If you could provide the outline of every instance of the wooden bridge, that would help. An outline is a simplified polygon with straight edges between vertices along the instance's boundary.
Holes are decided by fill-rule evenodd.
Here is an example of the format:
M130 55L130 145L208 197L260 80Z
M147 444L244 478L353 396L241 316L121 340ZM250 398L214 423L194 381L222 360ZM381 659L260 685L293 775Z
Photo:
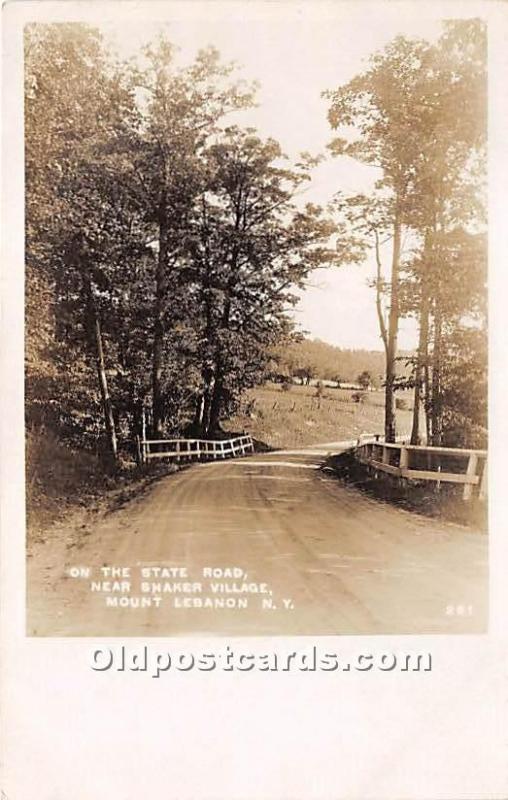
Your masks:
M359 440L354 452L357 460L375 472L382 472L403 479L418 481L435 481L439 489L440 483L453 483L463 485L463 498L468 501L474 495L483 501L487 495L487 450L481 450L439 447L433 447L410 445L402 443L388 443L381 441L371 441L363 442Z
M157 439L153 440L143 439L139 441L139 446L142 464L152 459L163 458L174 460L177 464L183 461L218 460L245 455L254 452L254 444L251 436L244 435L228 439L218 440L177 438L173 439Z

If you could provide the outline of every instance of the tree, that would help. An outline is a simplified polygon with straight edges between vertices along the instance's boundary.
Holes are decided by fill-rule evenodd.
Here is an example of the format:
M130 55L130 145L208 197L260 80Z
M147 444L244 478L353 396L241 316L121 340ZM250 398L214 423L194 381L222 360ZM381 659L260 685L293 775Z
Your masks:
M358 375L357 381L360 386L363 390L367 390L371 387L372 383L372 379L370 373L365 370Z
M484 149L486 134L486 79L485 75L486 45L484 24L477 20L446 22L443 35L430 52L426 71L422 72L420 106L423 110L421 130L422 155L417 164L412 199L412 223L420 232L421 247L412 264L412 294L418 299L419 341L414 373L414 401L412 443L418 443L420 401L424 392L428 440L439 446L442 438L441 376L443 368L443 338L447 319L452 313L458 325L460 314L472 313L479 290L477 276L483 277L482 256L476 245L475 266L465 272L462 266L471 260L471 244L468 240L468 229L478 231L484 216L481 188L484 170Z
M222 64L215 50L201 52L188 68L176 68L171 45L163 40L148 51L144 70L115 64L105 51L99 33L85 26L72 24L29 27L26 38L27 226L27 387L29 418L42 417L75 443L92 447L105 429L110 459L116 461L119 437L133 438L140 430L141 410L151 401L149 421L155 434L184 431L194 413L203 432L218 430L221 417L233 409L242 390L261 380L272 348L292 335L286 307L294 300L291 287L300 285L313 266L334 261L336 253L327 247L333 226L316 206L297 207L293 200L313 161L308 157L289 169L276 142L260 140L254 131L222 130L224 115L251 103L252 88L234 79L232 67ZM37 341L42 297L45 307L43 347Z
M487 436L488 402L487 384L488 374L488 343L486 331L475 327L455 326L444 334L443 348L446 354L441 375L441 404L443 439L443 444L458 447L468 447L487 448Z
M386 317L386 300L390 293L390 284L383 275L382 254L382 247L390 238L390 230L392 226L393 206L391 199L380 191L376 191L369 197L363 194L346 196L338 191L332 204L339 221L339 227L345 236L349 237L351 260L358 262L365 260L368 251L374 249L376 268L376 278L370 283L376 293L376 310L380 334L385 354L385 367L391 355Z
M209 181L201 199L193 247L193 257L202 321L200 355L202 370L202 389L197 399L196 424L206 433L215 433L219 428L222 413L234 404L239 393L260 380L275 345L288 336L287 306L295 301L293 288L302 284L309 271L318 265L336 262L336 252L327 246L333 229L333 223L325 218L321 209L308 203L302 210L293 203L298 188L308 177L306 158L292 169L282 166L283 155L278 144L270 139L262 141L254 131L230 127L221 141L211 146L208 152Z
M415 391L412 441L417 441L419 433L419 410L423 389L430 437L435 445L441 440L441 375L443 367L443 341L450 260L446 252L449 234L458 226L467 226L477 210L481 152L485 136L485 75L484 28L476 19L463 22L446 24L444 34L436 45L397 37L382 53L373 57L370 69L334 92L325 93L331 101L329 119L333 128L356 131L356 139L337 138L330 146L335 155L348 155L379 169L381 177L372 196L340 197L336 203L360 253L369 247L375 250L377 276L375 281L377 314L386 355L385 404L385 434L388 441L395 437L394 390L405 382L396 376L398 322L401 315L414 314L419 317L420 334L412 381ZM391 268L388 282L382 277L382 245L391 238ZM411 252L406 256L402 249L402 233L411 241ZM388 305L388 320L384 314L385 298Z
M138 85L146 93L147 103L137 141L137 154L133 163L133 171L138 181L138 188L146 208L146 220L155 227L157 259L155 278L155 300L153 310L152 389L153 434L160 437L167 412L166 399L170 391L168 383L169 374L166 368L168 336L182 320L175 289L185 283L184 276L188 261L187 239L196 198L202 192L206 168L203 159L203 151L210 136L216 132L218 123L226 113L248 106L252 101L252 88L229 80L233 66L221 64L218 52L212 48L200 52L190 67L178 68L174 62L174 47L162 37L156 46L146 49L147 67L138 74Z
M122 170L121 149L127 121L134 112L133 98L128 84L108 60L98 33L84 25L28 26L26 33L26 221L28 349L31 353L34 324L30 317L33 299L43 285L51 296L54 313L51 336L56 347L52 363L74 369L77 362L87 372L89 356L95 361L98 386L111 459L116 460L117 441L113 411L108 383L104 336L104 318L112 301L114 273L133 245L136 210L123 204L118 177ZM56 401L54 397L49 400L50 408ZM31 378L30 360L28 384Z
M415 176L415 167L420 151L417 98L421 71L428 58L429 45L422 41L414 41L398 36L385 50L371 59L371 67L365 73L354 78L346 86L324 94L331 102L328 117L333 129L349 128L357 132L357 138L352 141L342 138L335 139L330 146L333 155L348 155L379 169L381 176L376 185L386 198L391 230L391 262L389 286L389 306L388 321L382 332L386 353L385 397L385 436L387 441L395 441L395 423L394 394L396 384L396 370L398 327L400 314L399 301L400 270L403 228L407 224L408 202Z

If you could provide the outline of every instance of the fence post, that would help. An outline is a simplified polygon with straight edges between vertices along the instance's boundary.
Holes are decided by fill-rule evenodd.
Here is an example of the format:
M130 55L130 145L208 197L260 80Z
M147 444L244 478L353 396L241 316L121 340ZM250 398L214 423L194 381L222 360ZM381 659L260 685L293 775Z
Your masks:
M400 455L399 466L401 470L407 470L408 468L409 462L408 455L409 457L409 452L406 447L401 447L400 451Z
M476 454L470 454L467 468L466 475L470 476L474 476L476 474L477 464L478 459ZM464 484L464 491L463 496L464 500L468 500L472 497L472 492L473 486L469 483Z
M180 440L178 440L177 439L175 448L176 456L176 463L180 463Z

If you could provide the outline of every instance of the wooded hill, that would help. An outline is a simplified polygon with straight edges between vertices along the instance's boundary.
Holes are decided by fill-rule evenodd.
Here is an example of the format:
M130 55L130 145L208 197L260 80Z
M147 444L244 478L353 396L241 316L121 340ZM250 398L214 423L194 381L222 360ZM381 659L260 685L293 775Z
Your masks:
M304 338L300 341L293 342L275 349L274 356L273 377L281 379L285 377L306 377L342 383L356 384L361 373L368 373L373 388L379 388L383 385L385 365L385 354L381 351L358 349L345 349L332 345L321 340ZM412 353L400 353L399 375L411 376L411 363Z

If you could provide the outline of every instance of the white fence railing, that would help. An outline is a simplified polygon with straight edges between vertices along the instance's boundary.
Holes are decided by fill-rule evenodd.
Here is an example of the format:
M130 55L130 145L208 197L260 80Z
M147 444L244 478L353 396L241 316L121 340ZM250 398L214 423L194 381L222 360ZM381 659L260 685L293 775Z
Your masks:
M218 460L243 455L254 452L254 444L251 436L247 435L223 440L185 439L181 438L173 439L140 440L141 457L142 463L152 459L165 458L174 460L178 463L183 460Z
M359 440L354 452L357 460L375 471L383 472L401 478L418 481L436 481L439 489L441 483L455 483L464 485L463 496L466 501L473 497L474 487L478 487L476 494L482 501L487 495L487 450L481 450L419 446L400 443L388 443L381 441L370 441L363 443Z

